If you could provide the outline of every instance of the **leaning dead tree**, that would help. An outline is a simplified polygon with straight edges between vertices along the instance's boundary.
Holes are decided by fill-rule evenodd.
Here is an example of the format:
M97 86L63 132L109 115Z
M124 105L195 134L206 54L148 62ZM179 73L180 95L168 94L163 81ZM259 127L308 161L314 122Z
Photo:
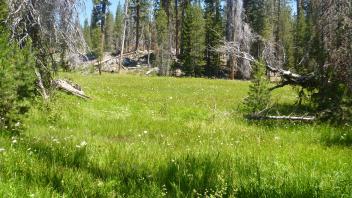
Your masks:
M280 76L282 80L275 86L269 89L270 91L288 85L293 85L300 86L304 88L310 88L318 86L318 82L315 73L311 73L302 75L292 72L293 71L282 69L285 64L286 57L284 48L273 41L267 41L263 40L260 36L249 34L245 34L248 38L244 40L252 41L256 39L260 40L264 44L264 48L261 54L261 58L264 62L267 72ZM239 62L251 64L255 64L260 61L251 55L247 49L242 47L241 43L235 42L223 42L223 45L215 50L221 53L226 54L232 56ZM250 119L259 120L282 120L299 121L310 122L315 120L317 118L314 116L310 116L306 115L302 116L298 116L284 115L286 116L278 115L275 116L271 115L266 115L270 107L267 108L258 112L253 113L247 117ZM249 67L251 73L251 66L243 66L238 65L237 68L240 72L245 72ZM248 35L253 35L249 38Z
M289 85L293 85L300 86L304 88L313 88L318 86L318 82L315 73L302 74L295 73L289 70L282 69L285 63L286 55L283 47L277 44L272 41L266 41L262 40L261 42L263 42L265 47L264 48L261 55L263 60L264 60L267 71L279 76L282 78L282 81L277 85L269 89L272 90ZM251 72L251 68L253 68L249 65L259 61L250 54L248 49L244 51L240 43L232 42L223 42L222 46L216 49L216 51L234 56L237 60L247 64L243 65L239 65L237 68L241 73ZM246 39L252 41L255 39L262 39L258 36L254 36L254 35ZM252 34L247 33L247 37Z
M49 96L48 90L52 85L52 70L56 65L55 54L62 52L62 48L66 48L63 53L68 53L85 54L86 44L79 24L78 13L82 5L82 0L8 0L9 12L7 23L9 26L12 33L12 41L17 42L20 46L31 45L36 58L36 63L35 67L38 80L38 86L42 95L46 100Z
M262 54L262 58L265 62L267 72L276 75L280 76L282 80L275 86L269 89L272 90L270 91L289 85L299 86L303 88L314 88L318 86L317 78L314 72L306 74L300 74L292 72L293 71L283 69L285 64L286 56L284 47L274 42L270 41L263 41L265 47L264 48ZM252 57L252 61L254 60Z

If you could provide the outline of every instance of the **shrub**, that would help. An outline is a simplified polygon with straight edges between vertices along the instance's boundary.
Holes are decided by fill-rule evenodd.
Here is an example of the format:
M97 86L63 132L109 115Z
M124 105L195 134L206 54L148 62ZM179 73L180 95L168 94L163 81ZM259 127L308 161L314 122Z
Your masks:
M35 89L34 62L29 48L20 49L16 46L9 44L7 35L3 33L0 37L0 108L0 131L18 132L21 127L21 116L29 110L29 99L34 95Z
M265 75L265 67L263 63L261 62L256 62L254 69L252 84L250 85L249 90L248 96L246 97L244 101L245 109L246 113L251 114L257 114L262 111L264 110L270 105L271 95L269 88L269 83L267 78Z

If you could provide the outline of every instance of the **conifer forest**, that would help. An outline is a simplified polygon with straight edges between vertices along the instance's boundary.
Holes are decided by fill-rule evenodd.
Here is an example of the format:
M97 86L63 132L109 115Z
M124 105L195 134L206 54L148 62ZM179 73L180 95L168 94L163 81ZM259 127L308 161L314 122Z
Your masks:
M352 0L0 0L0 197L352 197Z

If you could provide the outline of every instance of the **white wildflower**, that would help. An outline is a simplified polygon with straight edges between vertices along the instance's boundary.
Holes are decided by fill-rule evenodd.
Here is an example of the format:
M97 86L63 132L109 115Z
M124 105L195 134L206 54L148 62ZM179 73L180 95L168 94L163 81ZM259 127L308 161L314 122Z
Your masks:
M16 138L15 140L14 138L12 141L13 144L16 144L17 142Z
M15 127L19 127L21 124L22 123L18 122L15 124Z
M5 152L5 148L0 148L0 153Z
M102 181L98 181L98 187L102 187L104 184Z
M87 145L87 142L85 141L83 141L79 144L83 147Z
M280 141L280 137L276 136L275 135L274 140L278 141L279 139Z
M148 132L149 131L144 131L144 134L147 134Z
M79 145L76 145L77 148L81 148L86 146L88 143L86 141L82 141Z
M54 138L53 140L52 138L52 141L58 144L60 143L58 139Z

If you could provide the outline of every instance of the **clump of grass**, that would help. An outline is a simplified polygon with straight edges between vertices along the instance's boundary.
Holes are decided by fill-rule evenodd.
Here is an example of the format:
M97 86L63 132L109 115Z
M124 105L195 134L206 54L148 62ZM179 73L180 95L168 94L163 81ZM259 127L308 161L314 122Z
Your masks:
M330 146L334 145L347 146L352 146L352 131L351 127L346 126L342 127L337 127L329 126L331 127L326 127L325 130L322 131L321 139L323 143Z

